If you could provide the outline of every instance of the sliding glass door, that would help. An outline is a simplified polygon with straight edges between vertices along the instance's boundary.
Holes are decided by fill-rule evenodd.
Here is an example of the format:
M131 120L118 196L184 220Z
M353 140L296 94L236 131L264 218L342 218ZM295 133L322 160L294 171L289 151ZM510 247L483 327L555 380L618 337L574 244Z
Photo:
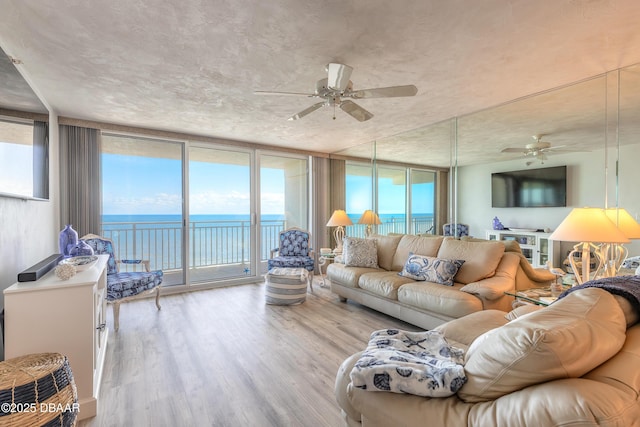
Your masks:
M259 158L260 170L260 215L259 219L261 243L260 257L261 261L260 268L261 275L267 271L267 260L270 256L270 251L278 246L278 236L280 231L293 227L301 228L309 231L309 199L308 195L309 187L309 162L307 157L266 154L260 154Z
M101 162L102 170L102 234L113 241L118 259L149 259L151 269L160 269L164 271L163 286L184 284L183 258L183 177L183 147L181 143L115 135L103 134ZM120 271L138 268L136 264L121 264Z
M435 216L436 200L435 196L436 182L436 173L432 171L416 169L410 169L410 210L409 214L410 216L411 234L442 234L440 230L435 230Z
M191 283L211 282L253 276L256 272L252 248L255 241L255 223L253 216L251 183L252 171L251 153L247 151L233 151L201 146L189 146L189 218L188 225L189 275Z
M309 191L309 157L183 141L167 141L108 134L102 134L102 187L103 219L102 234L112 239L121 259L150 259L152 268L164 270L164 285L191 285L244 283L253 281L266 271L271 250L278 247L279 232L290 226L310 230ZM135 268L129 264L121 268Z

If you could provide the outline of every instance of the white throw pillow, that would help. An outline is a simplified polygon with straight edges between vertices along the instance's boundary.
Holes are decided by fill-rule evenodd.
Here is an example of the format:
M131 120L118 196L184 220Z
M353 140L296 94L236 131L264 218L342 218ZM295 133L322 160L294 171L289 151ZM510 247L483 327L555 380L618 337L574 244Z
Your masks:
M378 268L377 257L377 247L376 240L372 239L367 239L348 237L344 239L343 246L343 261L345 266L358 267Z

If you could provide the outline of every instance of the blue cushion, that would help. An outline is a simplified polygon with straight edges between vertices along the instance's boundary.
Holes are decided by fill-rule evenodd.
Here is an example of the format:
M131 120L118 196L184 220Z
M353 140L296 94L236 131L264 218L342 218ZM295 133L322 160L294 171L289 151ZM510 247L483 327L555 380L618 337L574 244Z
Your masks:
M148 272L126 272L107 275L107 293L106 297L107 301L115 301L127 297L137 295L145 291L150 290L160 285L163 279L163 272L160 270Z
M306 256L278 256L268 260L268 269L277 268L275 267L286 268L304 268L309 271L314 271L314 261L312 257Z
M280 234L280 241L279 256L301 256L303 257L308 256L310 251L309 246L309 233L301 230L290 230Z

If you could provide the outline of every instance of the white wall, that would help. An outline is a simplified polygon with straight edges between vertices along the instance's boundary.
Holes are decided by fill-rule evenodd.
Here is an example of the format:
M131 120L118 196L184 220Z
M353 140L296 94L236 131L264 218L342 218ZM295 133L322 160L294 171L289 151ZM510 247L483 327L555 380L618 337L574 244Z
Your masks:
M620 151L619 184L619 195L615 194L616 177L613 154L608 155L609 168L605 168L605 150L583 153L575 153L550 156L544 165L534 164L528 168L568 165L567 186L567 208L491 208L491 173L527 168L524 159L463 167L458 167L458 222L470 224L470 234L484 239L486 230L491 229L493 218L497 216L505 227L548 229L554 230L574 207L605 207L605 181L609 189L607 206L611 207L616 206L616 201L638 220L640 220L640 191L638 187L640 180L640 144L622 147ZM628 245L630 256L640 255L640 241L635 241ZM570 248L572 244L563 244L561 249Z
M49 177L50 201L27 201L14 198L0 197L0 290L4 290L16 282L18 273L48 257L53 254L58 253L58 238L60 217L59 210L58 122L56 116L50 115L49 119L50 123L50 172ZM0 293L0 307L4 308L4 295ZM4 349L0 347L0 355L4 353Z

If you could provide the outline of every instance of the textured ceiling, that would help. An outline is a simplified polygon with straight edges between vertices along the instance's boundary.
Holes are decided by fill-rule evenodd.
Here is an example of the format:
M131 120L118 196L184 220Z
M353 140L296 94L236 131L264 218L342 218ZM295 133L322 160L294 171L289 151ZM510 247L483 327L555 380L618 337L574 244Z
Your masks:
M462 148L464 135L473 135L473 144L466 143L468 163L494 159L500 148L528 144L535 133L553 133L562 144L571 144L563 135L602 135L601 129L569 129L591 123L592 114L601 114L602 102L585 111L576 94L572 103L562 98L533 104L526 111L512 104L495 114L466 116L474 112L640 62L640 3L636 0L465 0L432 1L330 0L189 0L97 1L75 0L0 0L0 45L7 54L23 62L18 67L44 101L61 116L332 153L371 154L371 141L378 141L378 156L441 166L449 165L449 124L425 127L460 115L458 130ZM410 84L418 86L416 97L360 100L356 101L375 115L370 121L358 122L343 112L325 107L295 122L286 119L317 101L306 97L255 96L253 90L312 92L318 79L326 77L324 66L329 62L342 62L355 68L351 77L355 89ZM548 113L562 106L563 122ZM416 148L431 152L428 158L415 157ZM428 137L445 130L445 139Z

